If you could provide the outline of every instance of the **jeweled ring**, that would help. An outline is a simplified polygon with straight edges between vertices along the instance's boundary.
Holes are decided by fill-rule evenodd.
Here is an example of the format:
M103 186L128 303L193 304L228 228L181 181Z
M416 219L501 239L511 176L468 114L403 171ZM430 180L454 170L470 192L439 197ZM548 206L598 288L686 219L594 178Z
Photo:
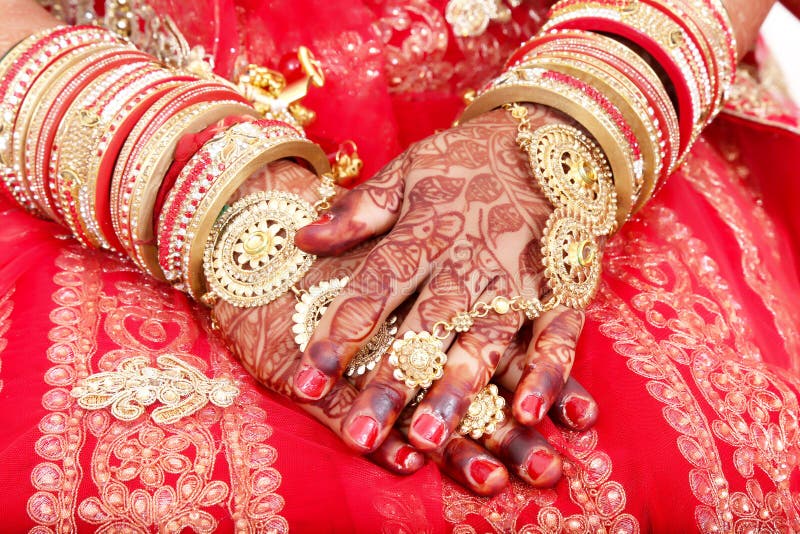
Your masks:
M444 365L448 356L444 353L442 341L428 332L417 333L409 330L401 339L396 339L392 345L388 362L395 367L393 375L395 379L405 383L407 387L414 389L418 387L427 388L436 380L443 376Z
M470 404L466 414L459 425L458 432L463 435L469 435L472 439L477 439L485 435L491 435L497 428L497 426L505 420L505 399L499 395L497 386L493 384L489 384L478 393Z

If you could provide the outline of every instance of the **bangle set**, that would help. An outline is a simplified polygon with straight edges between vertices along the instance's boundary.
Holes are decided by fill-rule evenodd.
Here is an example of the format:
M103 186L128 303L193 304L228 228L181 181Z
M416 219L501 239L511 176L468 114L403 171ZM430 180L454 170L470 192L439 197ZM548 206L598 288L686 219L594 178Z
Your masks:
M617 226L621 225L645 204L683 160L702 130L720 110L735 73L736 45L729 17L720 0L561 0L552 7L549 19L540 32L516 51L507 63L505 72L485 86L467 108L461 120L467 120L490 109L514 102L527 102L550 106L573 118L598 142L610 165L617 194ZM675 92L677 101L672 103L665 83L636 48L658 62Z
M66 225L82 245L123 253L151 275L166 280L197 298L206 293L206 273L228 273L203 267L207 241L214 244L227 234L215 225L238 188L258 169L279 158L301 158L321 176L330 171L325 152L305 138L303 133L283 122L262 120L246 98L226 82L201 80L193 75L167 68L100 27L56 27L22 40L0 60L0 163L3 190L30 212ZM175 151L183 139L208 130L220 120L235 116L237 122L218 131L176 170L176 181L165 179L173 168ZM304 274L314 257L309 256L276 269L285 273L277 285L258 279L244 281L261 296L285 291ZM304 216L296 217L297 208L286 202L266 202L274 220L294 219L293 231L316 218L316 206L299 201ZM253 295L230 292L230 276L222 285L212 276L209 286L237 304L254 305ZM322 177L320 206L327 207L333 194L330 177ZM277 198L287 193L269 192ZM296 257L305 255L296 248Z

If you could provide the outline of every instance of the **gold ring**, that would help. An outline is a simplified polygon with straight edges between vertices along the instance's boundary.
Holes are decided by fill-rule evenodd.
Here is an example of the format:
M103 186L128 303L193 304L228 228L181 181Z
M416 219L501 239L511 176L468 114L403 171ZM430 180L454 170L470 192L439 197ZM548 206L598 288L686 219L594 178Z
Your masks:
M477 439L485 435L491 435L497 428L497 426L505 420L505 399L499 395L497 386L493 384L489 384L480 391L474 398L469 406L466 414L459 425L458 432L463 435L469 435L472 439Z

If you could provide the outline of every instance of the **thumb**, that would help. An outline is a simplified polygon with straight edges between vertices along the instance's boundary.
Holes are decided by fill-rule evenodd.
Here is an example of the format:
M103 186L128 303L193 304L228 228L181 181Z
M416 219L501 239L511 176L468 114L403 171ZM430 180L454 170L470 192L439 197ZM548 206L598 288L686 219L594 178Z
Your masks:
M408 158L402 156L394 160L371 179L348 192L339 199L328 212L324 214L316 221L299 230L295 237L295 242L298 247L308 253L324 256L335 256L345 252L375 236L386 233L397 221L401 209Z

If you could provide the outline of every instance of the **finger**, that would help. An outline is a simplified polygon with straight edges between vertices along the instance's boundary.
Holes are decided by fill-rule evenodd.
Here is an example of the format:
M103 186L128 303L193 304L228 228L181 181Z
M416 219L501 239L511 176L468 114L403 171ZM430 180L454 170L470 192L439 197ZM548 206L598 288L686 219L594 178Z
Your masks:
M380 446L373 452L367 456L371 460L378 465L383 467L397 474L404 475L412 474L421 468L425 463L425 456L408 444L404 437L396 430L392 430Z
M351 190L336 201L331 209L316 221L298 231L295 237L295 242L298 247L309 253L324 256L339 255L373 237L386 233L396 222L402 205L405 177L408 166L409 158L401 156L390 163L373 178Z
M537 430L522 425L512 418L507 417L491 435L485 435L479 440L489 451L497 456L506 466L510 470L531 485L538 488L551 487L556 484L562 475L562 462L559 455L541 434Z
M298 365L294 383L294 393L300 400L313 400L321 398L342 373L346 365L358 351L377 331L379 327L400 304L411 295L428 275L429 265L418 244L408 242L404 236L395 235L408 230L402 229L391 233L370 252L341 293L328 307L311 337Z
M345 380L340 380L325 398L313 403L306 403L302 405L303 409L339 436L342 437L342 423L349 406L358 393L356 389ZM390 433L387 438L369 457L375 463L396 473L404 475L413 473L424 465L425 459L421 453L408 444L401 434L395 430Z
M557 307L538 318L534 324L533 340L528 349L526 365L514 396L513 412L516 419L524 425L535 425L541 420L550 408L569 377L574 361L576 345L584 322L584 312L564 307Z
M433 384L414 413L409 434L409 442L419 449L427 451L440 446L442 441L454 432L474 397L488 384L502 355L522 324L522 313L508 311L502 314L491 312L485 317L477 318L469 331L459 334L449 351L443 377ZM481 302L490 302L497 295L491 289L480 298Z
M367 451L376 446L384 439L402 411L417 393L418 388L410 388L394 376L395 368L384 358L377 369L354 402L343 428L345 442L356 450ZM450 318L456 311L468 309L476 296L482 293L486 281L476 277L473 281L462 281L452 267L448 266L441 269L421 291L419 296L409 310L398 330L398 340L407 332L417 332L430 331L437 321ZM444 441L444 436L437 442L436 447L441 446ZM443 340L443 347L446 348L450 340Z
M476 442L461 436L454 436L447 441L443 447L436 451L432 451L428 454L443 472L471 491L480 495L489 496L495 495L503 490L509 484L509 476L508 471L501 461Z
M599 411L597 403L584 387L574 379L569 378L548 412L551 418L571 430L582 431L591 427L596 423Z

